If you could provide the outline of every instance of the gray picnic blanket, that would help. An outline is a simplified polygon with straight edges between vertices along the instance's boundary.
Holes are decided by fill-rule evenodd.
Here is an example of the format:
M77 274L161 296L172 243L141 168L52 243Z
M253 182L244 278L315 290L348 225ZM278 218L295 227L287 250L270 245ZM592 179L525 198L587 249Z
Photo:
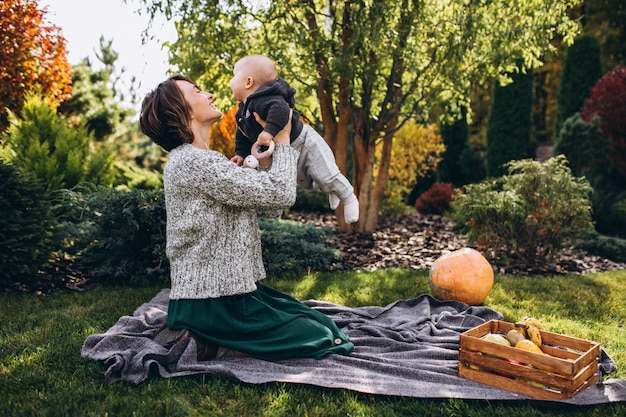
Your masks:
M315 300L303 302L331 317L349 336L356 346L350 356L329 355L322 359L296 359L269 361L250 357L226 356L208 361L196 361L195 340L190 338L182 340L167 349L152 339L166 324L169 289L163 289L153 299L137 308L131 316L124 316L104 334L89 335L82 348L82 357L104 362L106 382L114 382L122 379L138 384L151 377L175 377L205 374L219 375L251 384L278 382L305 384L329 388L341 388L364 393L423 398L449 398L503 400L531 400L526 396L495 388L457 376L459 340L460 333L492 319L502 319L502 314L485 306L471 306L458 302L440 302L427 295L395 302L386 306L371 306L352 308ZM570 399L562 402L584 405L626 401L626 380L605 378L603 382L589 387ZM602 374L613 373L616 369L614 361L603 351L599 368Z

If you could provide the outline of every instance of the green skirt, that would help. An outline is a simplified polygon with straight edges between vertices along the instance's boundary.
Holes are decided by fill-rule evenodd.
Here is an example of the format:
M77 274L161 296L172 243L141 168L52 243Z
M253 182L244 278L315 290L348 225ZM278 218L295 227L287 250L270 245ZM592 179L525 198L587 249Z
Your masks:
M214 344L262 358L277 359L308 357L319 359L330 353L349 355L355 346L329 317L309 307L288 295L257 283L257 290L243 295L198 300L192 299L169 300L167 325L173 329L188 329L196 335Z

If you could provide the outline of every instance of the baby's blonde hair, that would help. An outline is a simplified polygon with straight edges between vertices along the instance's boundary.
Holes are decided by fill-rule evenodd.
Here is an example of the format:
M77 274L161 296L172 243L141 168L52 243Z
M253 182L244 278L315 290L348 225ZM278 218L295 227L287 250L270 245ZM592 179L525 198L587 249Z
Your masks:
M278 75L275 63L269 58L263 55L249 55L244 57L239 61L239 65L243 68L248 75L252 76L259 85L276 80Z

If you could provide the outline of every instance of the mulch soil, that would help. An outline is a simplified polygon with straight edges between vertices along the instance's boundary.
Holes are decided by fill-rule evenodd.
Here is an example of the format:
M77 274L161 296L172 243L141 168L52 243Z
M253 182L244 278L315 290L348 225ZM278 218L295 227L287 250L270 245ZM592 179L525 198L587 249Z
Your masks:
M327 245L342 251L342 266L344 270L359 270L370 271L387 268L430 269L434 261L443 254L468 246L466 239L455 227L454 223L442 216L414 214L410 215L388 216L382 218L376 231L370 234L334 232L328 237ZM99 285L91 276L87 266L78 262L60 257L39 273L37 279L24 283L18 283L3 289L0 293L29 293L41 295L48 294L58 291L84 291ZM583 252L572 247L565 247L547 267L542 270L531 270L513 265L506 266L491 262L496 273L521 274L537 276L565 274L579 274L620 269L626 269L626 264L616 262ZM337 226L334 213L289 213L288 219L299 222L311 222L321 226Z

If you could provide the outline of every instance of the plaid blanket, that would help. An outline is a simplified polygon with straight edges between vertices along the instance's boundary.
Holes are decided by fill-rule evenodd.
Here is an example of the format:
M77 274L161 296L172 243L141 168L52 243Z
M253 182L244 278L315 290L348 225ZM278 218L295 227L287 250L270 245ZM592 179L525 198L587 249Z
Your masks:
M150 377L176 377L203 374L221 375L251 384L274 382L298 383L330 388L341 388L364 393L422 398L449 398L503 400L531 400L526 396L495 388L462 378L457 376L459 340L460 333L492 319L502 319L502 314L485 306L471 306L458 302L440 302L425 294L413 299L398 301L383 307L371 306L352 308L314 300L304 302L331 317L349 336L356 346L354 351L350 356L330 355L321 360L309 359L294 359L274 361L228 355L207 361L197 361L195 341L191 338L181 340L168 349L154 341L154 337L166 324L169 289L163 289L153 299L137 308L132 316L124 316L104 334L89 335L82 348L82 356L104 363L106 381L113 382L123 379L138 384ZM589 387L570 399L562 402L582 405L626 401L626 380L605 379L602 383ZM598 371L604 375L617 370L614 362L603 350Z

